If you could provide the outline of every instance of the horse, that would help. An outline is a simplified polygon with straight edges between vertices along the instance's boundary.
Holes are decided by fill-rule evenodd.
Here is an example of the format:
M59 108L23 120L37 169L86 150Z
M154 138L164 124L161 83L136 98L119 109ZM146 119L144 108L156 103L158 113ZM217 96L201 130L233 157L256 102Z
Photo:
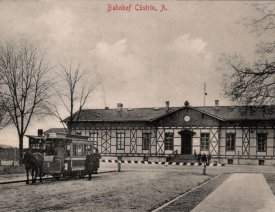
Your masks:
M29 184L29 173L31 174L32 178L32 182L33 184L36 183L36 179L39 172L40 180L41 183L42 181L43 161L43 157L41 153L35 152L37 153L33 153L30 151L28 151L24 154L23 161L25 167L27 180L26 179L26 184Z

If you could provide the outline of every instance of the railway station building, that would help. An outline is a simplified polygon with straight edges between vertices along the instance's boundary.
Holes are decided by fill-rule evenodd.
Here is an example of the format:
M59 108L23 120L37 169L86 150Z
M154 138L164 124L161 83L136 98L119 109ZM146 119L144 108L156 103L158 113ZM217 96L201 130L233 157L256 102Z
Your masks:
M118 103L116 109L86 109L82 111L77 120L71 123L71 127L76 134L89 137L96 147L103 156L120 156L124 159L128 158L133 159L138 159L145 156L151 160L163 160L170 158L181 156L191 157L200 153L211 154L212 160L219 163L238 164L249 164L270 165L275 163L274 157L275 147L275 106L263 106L259 107L253 106L220 106L217 99L214 106L190 106L187 100L183 107L170 107L168 100L164 107L146 108L124 108L122 103ZM69 121L66 118L64 122Z

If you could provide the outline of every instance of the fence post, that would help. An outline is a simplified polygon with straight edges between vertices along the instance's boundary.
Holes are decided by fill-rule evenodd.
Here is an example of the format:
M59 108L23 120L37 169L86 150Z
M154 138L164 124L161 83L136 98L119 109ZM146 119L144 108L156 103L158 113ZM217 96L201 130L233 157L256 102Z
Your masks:
M16 148L14 148L14 161L16 161Z
M204 162L203 175L206 175L206 163Z
M240 159L239 151L238 149L238 165L240 164L239 157Z
M122 157L120 156L118 156L118 172L121 172L121 163Z

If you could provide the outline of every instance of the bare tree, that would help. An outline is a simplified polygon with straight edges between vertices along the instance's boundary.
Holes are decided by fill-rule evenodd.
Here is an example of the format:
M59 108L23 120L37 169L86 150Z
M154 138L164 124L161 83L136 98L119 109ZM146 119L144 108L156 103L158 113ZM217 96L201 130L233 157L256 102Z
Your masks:
M2 105L0 105L0 130L4 129L5 127L11 124L11 120L10 116L9 116L7 111L6 111Z
M274 4L270 4L270 2L259 2L252 4L253 7L257 12L254 17L245 17L239 22L245 25L251 32L254 32L260 35L269 31L275 30L275 6Z
M236 54L232 56L223 56L222 61L225 68L230 73L226 75L224 86L225 95L231 98L232 101L239 104L250 105L259 105L275 103L275 40L270 40L272 41L259 42L256 48L255 54L256 58L253 62L246 62L241 56ZM251 31L261 35L275 32L275 10L270 9L270 5L260 3L260 4L253 5L258 12L257 17L243 19L245 24Z
M11 122L16 128L19 140L20 162L22 162L23 152L23 138L31 122L35 118L42 118L46 113L51 94L52 83L48 75L50 69L48 65L48 61L45 59L45 55L37 45L27 40L19 42L6 43L0 45L0 102L6 114L10 118Z
M255 63L251 64L246 63L242 60L240 56L230 56L224 57L224 63L226 67L232 71L231 75L227 76L224 86L225 94L230 97L232 101L240 104L249 105L256 105L271 104L275 102L275 62L267 61L258 59Z
M59 101L56 101L60 104L53 104L50 113L60 120L69 135L72 133L72 122L78 122L81 112L87 101L99 82L99 78L97 74L92 74L88 75L81 67L79 63L74 62L71 60L65 65L59 65L59 72L60 74L58 83L56 83L56 94Z

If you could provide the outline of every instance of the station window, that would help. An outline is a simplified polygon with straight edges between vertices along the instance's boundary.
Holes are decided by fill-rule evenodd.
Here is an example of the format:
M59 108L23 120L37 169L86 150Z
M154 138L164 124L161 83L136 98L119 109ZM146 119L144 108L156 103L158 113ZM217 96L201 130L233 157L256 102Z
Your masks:
M165 133L165 150L173 150L173 142L174 144L173 140L174 134L172 133Z
M209 137L210 139L209 133L201 133L200 145L201 151L208 151L209 149L209 139L210 141Z
M117 148L117 150L124 150L125 142L125 133L116 133Z
M257 151L261 152L265 152L266 151L267 135L266 133L257 133Z
M143 133L142 136L142 149L145 150L149 150L150 148L151 133L145 132L147 133Z
M227 133L226 136L226 151L234 151L235 149L235 143L236 137L235 133Z
M93 143L94 147L98 148L98 133L94 132L93 132L91 133L90 134L90 139L92 142Z

